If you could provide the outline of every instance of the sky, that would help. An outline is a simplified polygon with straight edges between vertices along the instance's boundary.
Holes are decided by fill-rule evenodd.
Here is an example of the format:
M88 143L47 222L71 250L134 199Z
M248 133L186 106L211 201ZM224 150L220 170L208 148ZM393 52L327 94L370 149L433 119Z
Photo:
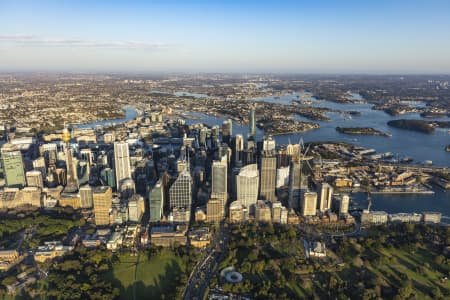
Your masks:
M137 72L141 73L164 72L234 72L251 73L255 72L298 73L395 73L399 74L420 73L450 74L450 0L390 0L246 1L188 1L83 1L45 1L12 1L0 0L0 71Z

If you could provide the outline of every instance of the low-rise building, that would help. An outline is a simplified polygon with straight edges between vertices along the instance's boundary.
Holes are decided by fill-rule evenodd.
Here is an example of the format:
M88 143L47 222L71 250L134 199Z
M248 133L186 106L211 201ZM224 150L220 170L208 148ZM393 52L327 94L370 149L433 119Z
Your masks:
M34 258L36 262L42 263L46 261L51 260L55 258L63 255L68 251L74 250L72 246L65 246L59 241L53 241L51 242L45 242L43 246L39 246L34 255Z
M200 228L193 229L189 232L189 236L190 244L195 247L200 248L202 248L210 244L210 233L208 228L207 227L204 227Z
M0 270L5 271L6 271L18 261L20 256L18 251L16 250L0 250Z
M117 250L121 247L123 239L123 234L120 232L116 232L118 231L114 232L113 232L106 244L108 250L116 251Z
M255 217L258 222L271 222L271 210L269 206L262 200L258 200L256 204L255 211Z
M439 212L423 212L423 222L426 223L440 223L441 221L442 214Z
M370 211L364 210L361 216L361 223L364 224L383 224L387 223L388 219L388 214L384 211Z
M326 255L326 247L324 243L318 241L314 241L309 243L309 247L308 252L309 252L309 256L318 257L325 257Z
M173 226L158 226L152 227L151 232L151 243L158 246L162 246L167 247L177 243L181 245L187 245L187 226L183 225L179 225L175 227Z
M415 223L419 222L422 220L422 216L421 214L413 213L398 213L396 214L391 214L388 216L390 222L398 222Z

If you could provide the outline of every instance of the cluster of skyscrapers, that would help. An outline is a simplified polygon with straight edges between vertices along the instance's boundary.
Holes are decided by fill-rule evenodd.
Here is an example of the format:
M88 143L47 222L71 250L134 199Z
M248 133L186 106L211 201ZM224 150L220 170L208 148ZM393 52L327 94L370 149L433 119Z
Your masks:
M64 129L61 135L38 141L34 138L18 139L2 145L1 154L5 187L0 193L0 207L12 208L18 206L17 194L24 194L23 188L34 188L40 196L33 203L42 207L51 207L55 205L70 206L79 209L92 209L96 225L105 225L126 222L140 222L146 211L149 222L166 222L187 223L203 213L205 221L218 222L227 217L236 221L243 221L254 217L258 220L284 222L288 211L296 211L305 217L327 212L332 208L333 188L321 178L319 169L311 167L312 159L301 143L279 147L271 136L265 136L258 142L256 127L256 108L252 106L249 113L249 131L246 137L242 134L233 135L233 120L225 120L221 126L207 127L201 124L187 125L182 121L145 120L145 115L135 126L131 133L127 127L117 128L111 131ZM147 142L135 137L146 128L150 131L156 128L166 135ZM348 210L348 200L340 200L339 212L345 214ZM120 135L123 139L115 141L116 135ZM81 136L89 142L80 142Z

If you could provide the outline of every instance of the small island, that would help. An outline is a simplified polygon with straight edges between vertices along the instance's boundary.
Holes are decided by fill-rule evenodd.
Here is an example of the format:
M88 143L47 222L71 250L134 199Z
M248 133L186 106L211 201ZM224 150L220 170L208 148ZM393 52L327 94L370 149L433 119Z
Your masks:
M358 135L372 135L379 136L390 137L391 135L376 129L369 127L336 127L336 131L341 132L339 133Z
M414 120L401 119L397 120L392 120L387 122L388 125L396 128L410 130L429 134L434 132L434 128L429 122L421 120Z

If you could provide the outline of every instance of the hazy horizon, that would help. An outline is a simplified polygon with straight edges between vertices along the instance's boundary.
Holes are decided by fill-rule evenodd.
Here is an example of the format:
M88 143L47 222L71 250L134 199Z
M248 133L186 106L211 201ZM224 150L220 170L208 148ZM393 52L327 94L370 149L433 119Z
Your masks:
M112 1L80 1L74 2L48 1L0 1L0 72L128 73L240 73L313 74L387 75L428 74L445 75L450 73L450 42L448 30L450 26L450 2L442 0L422 1L346 1L277 1L261 3L257 1L215 1L204 3L197 1L171 1L147 3L143 1L120 2Z

